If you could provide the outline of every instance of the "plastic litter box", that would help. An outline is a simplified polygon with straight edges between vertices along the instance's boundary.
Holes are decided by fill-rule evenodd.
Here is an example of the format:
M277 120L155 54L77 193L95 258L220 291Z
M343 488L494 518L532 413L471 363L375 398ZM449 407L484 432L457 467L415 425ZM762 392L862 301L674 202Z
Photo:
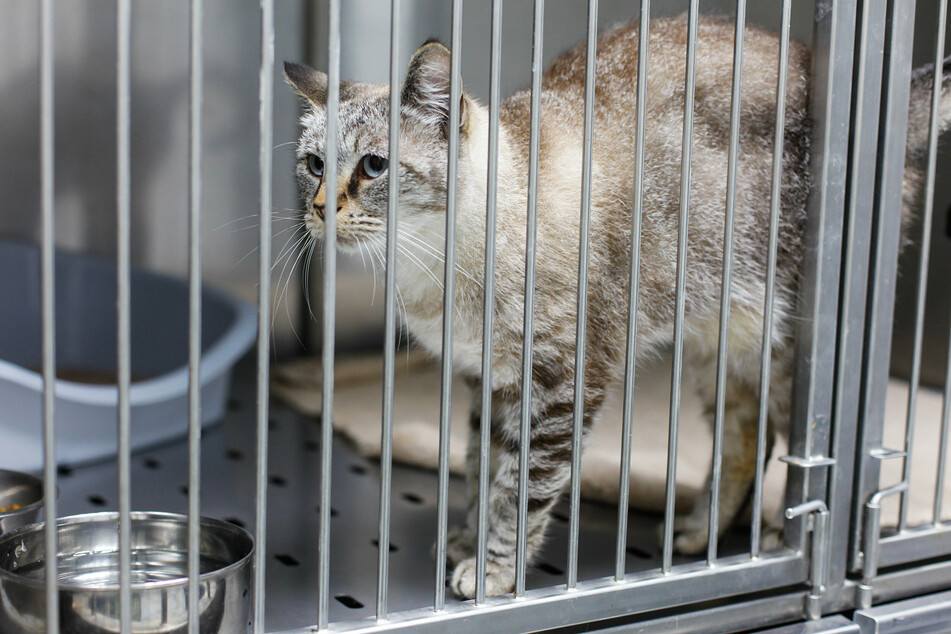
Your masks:
M117 453L117 409L116 274L114 261L60 251L56 252L56 347L55 420L58 463L72 465L104 458ZM187 432L187 388L188 304L186 281L135 269L131 276L131 444L135 450L183 435ZM0 240L0 468L33 471L42 469L41 281L39 248L31 245ZM201 398L202 422L206 425L220 419L226 406L232 367L256 339L257 314L250 305L207 287L202 290L202 319Z

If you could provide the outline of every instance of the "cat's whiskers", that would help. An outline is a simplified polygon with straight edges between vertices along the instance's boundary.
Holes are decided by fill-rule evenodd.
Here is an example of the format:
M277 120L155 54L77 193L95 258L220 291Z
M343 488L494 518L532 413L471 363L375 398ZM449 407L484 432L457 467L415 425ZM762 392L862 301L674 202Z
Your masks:
M295 220L303 213L300 210L286 209L281 210L273 209L270 215L272 219L281 220ZM234 224L252 219L260 219L260 213L256 212L248 215L232 219L222 224L214 229L215 232L226 228ZM260 226L256 223L245 227L236 228L240 231ZM292 214L284 215L282 211L293 212Z
M399 236L412 242L419 247L425 250L442 264L445 265L445 256L444 252L434 245L426 242L419 234L403 229L398 229ZM481 282L468 272L457 262L455 265L455 271L461 274L475 284L481 289L483 286Z
M358 237L357 242L365 272L367 268L367 262L365 256L365 252L370 258L369 268L372 272L373 278L373 282L371 300L371 305L375 305L375 299L377 288L377 268L372 255L369 251L368 240L359 238Z
M402 229L398 229L398 236L409 242L437 260L441 264L445 264L445 258L443 253L431 245L430 245L415 235Z
M258 252L259 248L259 245L255 245L243 256L235 262L232 268L236 268L238 266L245 260L252 255ZM270 268L272 272L279 261L293 236L290 236L281 249L277 257L277 261L272 264ZM278 237L282 234L289 230L294 230L300 228L302 224L300 225L294 225L283 230L274 236L274 238Z
M394 281L394 289L396 292L399 328L398 336L402 341L403 335L403 331L404 325L408 330L408 314L402 294L398 284ZM379 262L381 270L385 271L385 254L383 250L383 245L368 243L368 246L372 248Z
M290 248L286 248L283 253L275 263L273 269L283 260L283 266L278 276L276 287L277 293L274 300L275 303L272 315L272 328L281 304L285 300L288 286L294 270L302 255L306 248L302 246L307 237L306 234L296 240L294 244ZM291 266L285 280L285 274L288 270L288 266ZM293 257L293 253L297 253L297 258ZM293 330L293 323L290 319L291 324ZM288 315L289 318L289 309L287 309Z
M293 224L272 235L272 239L279 237L288 231L294 230L303 224L300 220L300 211L296 215L284 216L276 216L275 219L279 221L298 221ZM259 218L260 214L257 213L234 219L223 224L214 230L216 232L238 222L248 220L254 218ZM252 255L258 252L260 246L255 244L245 255L240 258L233 264L232 268L236 268L245 260ZM259 223L255 223L244 227L234 228L235 232L248 230L259 227Z
M233 269L240 265L242 262L252 255L258 252L260 246L256 245L250 249L248 253L243 256L232 265Z
M283 287L275 300L278 307L283 303L287 320L296 339L302 348L306 347L294 324L295 320L291 318L288 297L289 286L295 270L303 258L304 264L301 270L301 284L309 314L314 321L316 320L311 307L309 289L309 283L310 263L317 241L313 239L304 221L302 221L292 229L302 229L301 234L285 252L285 263L279 276L277 287L280 288L282 278L293 253L297 250L298 254L287 272ZM271 320L272 333L277 311L275 309ZM291 244L295 234L291 234L284 246ZM281 231L277 235L285 233L287 229Z
M411 251L408 245L403 243L397 242L397 246L400 252L403 254L432 280L435 285L441 290L443 289L443 285L431 268L428 267L419 256Z
M283 260L283 266L278 276L278 289L284 281L284 275L288 270L289 265L294 262L287 277L289 280L295 267L307 245L306 242L309 237L308 233L304 233L291 243L290 237L278 258L274 263L271 270L273 271ZM294 256L295 252L297 255L296 259Z
M304 234L296 240L290 248L284 248L283 253L275 263L275 267L280 263L280 259L285 259L284 265L278 277L277 287L279 291L275 299L276 306L271 316L271 326L272 332L280 304L284 303L286 317L293 333L300 345L304 348L304 343L296 329L290 315L287 301L289 285L295 270L305 253L311 253L316 242L312 240L311 244L297 249L309 236L308 232ZM291 257L296 249L299 253L295 259ZM288 272L288 264L292 266ZM287 272L286 278L283 276Z
M278 233L273 234L272 239L279 237L290 231L302 228L304 226L302 222L282 229Z
M355 238L362 264L365 272L367 271L367 264L363 248L363 241L360 237Z
M402 254L406 256L415 264L428 273L428 277L433 281L440 291L444 291L444 287L443 283L429 267L422 263L421 259L411 252L408 247L409 245L403 244L398 242L398 246ZM453 296L453 306L455 311L458 312L458 297ZM443 264L444 260L438 260ZM441 297L439 301L443 301ZM468 275L463 272L464 275Z
M282 260L286 258L297 249L303 246L304 241L309 237L308 232L303 232L295 239L293 235L289 237L285 244L281 249L277 257L272 264L270 268L270 272L273 273L274 269L280 264Z
M408 338L408 331L409 327L408 322L408 313L400 290L398 285L394 285L397 296L397 303L400 308L402 316L399 319L399 325L398 339L402 341L404 337L403 330L404 326L407 330L406 334Z
M304 261L304 266L302 267L303 283L303 289L308 311L313 321L318 321L313 311L310 298L309 285L310 272L312 268L309 264L312 258L313 251L316 247L317 243L316 241L311 241L310 245L304 248L309 252Z

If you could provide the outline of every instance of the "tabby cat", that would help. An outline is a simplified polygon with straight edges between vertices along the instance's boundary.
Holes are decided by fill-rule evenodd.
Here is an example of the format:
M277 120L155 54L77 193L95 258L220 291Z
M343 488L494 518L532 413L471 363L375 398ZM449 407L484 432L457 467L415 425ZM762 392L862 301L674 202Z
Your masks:
M573 408L577 271L581 188L585 50L582 44L556 59L544 75L538 185L538 233L528 513L528 557L538 553L552 508L569 481ZM451 589L462 597L474 597L476 584L475 541L479 422L490 414L493 464L489 496L487 595L509 593L514 586L530 94L523 90L502 103L498 159L497 252L491 412L481 412L479 396L473 399L467 465L470 506L466 525L450 532ZM722 532L739 512L749 494L754 473L779 42L775 35L752 26L746 29L743 68L723 465L719 528ZM597 42L584 420L587 431L600 412L608 387L623 375L631 245L638 24L634 22L603 32ZM428 351L440 355L449 114L450 51L433 41L416 52L402 88L399 169L399 257L396 276L409 332ZM698 30L695 113L686 274L685 377L695 385L709 412L713 412L726 195L734 26L723 19L702 18ZM683 17L651 21L637 343L640 360L670 344L674 323L687 22ZM789 52L781 201L767 445L788 427L793 367L793 336L809 181L810 120L808 113L810 50L793 41ZM386 236L389 86L342 82L340 86L337 192L333 193L340 250L366 251L380 260ZM465 94L461 100L453 367L478 391L480 385L488 134L488 109ZM324 175L327 76L305 66L286 64L287 79L307 101L298 148L297 176L306 208L303 220L313 239L321 239L327 203ZM921 155L926 139L931 79L924 69L915 73L909 131L909 155ZM676 520L675 549L686 554L703 550L707 537L708 486L691 513ZM951 122L951 101L946 63L941 118L943 128ZM918 167L909 168L909 183L921 180Z

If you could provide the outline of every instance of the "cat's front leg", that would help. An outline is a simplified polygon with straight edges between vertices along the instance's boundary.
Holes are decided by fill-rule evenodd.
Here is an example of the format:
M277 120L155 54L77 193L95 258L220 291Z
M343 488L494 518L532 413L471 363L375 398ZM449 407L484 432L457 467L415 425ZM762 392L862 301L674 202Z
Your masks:
M487 512L488 517L486 584L486 596L510 593L515 585L518 493L518 419L515 415L494 421L493 432L493 458L496 468L490 484ZM573 404L569 402L551 406L533 419L529 464L527 502L527 561L531 562L541 546L552 508L567 484L570 476ZM476 595L477 562L473 556L460 562L452 573L451 587L456 594L465 598L472 598ZM469 527L474 535L477 514L470 514L471 522ZM519 409L514 406L507 409L514 413Z
M448 562L454 566L471 557L475 554L475 541L476 537L479 461L479 434L480 414L474 409L470 416L469 432L466 448L465 474L467 498L468 503L465 525L451 528L447 536L447 554Z

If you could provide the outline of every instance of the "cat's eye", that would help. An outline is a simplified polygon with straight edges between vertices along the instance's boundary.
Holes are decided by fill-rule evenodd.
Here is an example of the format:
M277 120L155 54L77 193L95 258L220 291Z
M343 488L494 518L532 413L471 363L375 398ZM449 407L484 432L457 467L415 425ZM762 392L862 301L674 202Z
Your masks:
M378 177L387 169L388 163L387 159L380 157L380 156L368 154L363 157L362 162L362 169L367 178L374 179Z
M308 163L308 167L310 171L314 176L318 177L322 177L324 170L324 164L321 158L313 154L309 154L307 158Z

